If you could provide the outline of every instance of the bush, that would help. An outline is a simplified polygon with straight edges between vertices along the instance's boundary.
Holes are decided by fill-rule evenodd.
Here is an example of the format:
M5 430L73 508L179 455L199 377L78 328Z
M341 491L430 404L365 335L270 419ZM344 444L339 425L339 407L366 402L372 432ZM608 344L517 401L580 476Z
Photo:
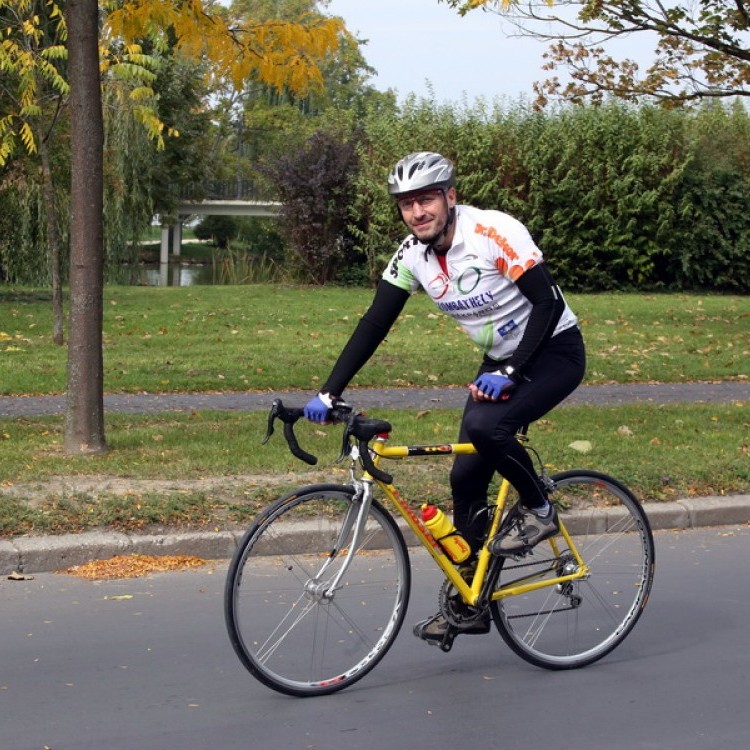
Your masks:
M344 260L344 236L347 230L349 203L351 199L352 177L356 170L356 152L352 142L343 140L333 133L318 131L300 148L266 165L264 172L278 191L283 206L281 214L283 231L294 253L300 268L312 283L323 284L333 279Z
M718 170L711 173L690 173L682 186L678 207L679 229L676 233L674 252L670 256L670 270L679 289L724 291L737 293L747 292L750 287L750 214L747 210L750 180L734 171Z
M194 232L197 239L210 241L215 246L221 249L226 249L231 241L238 235L238 223L236 218L231 216L209 215L202 219L200 223L195 227Z
M553 112L531 112L523 103L504 109L480 104L464 110L411 99L399 110L371 111L363 124L361 163L352 200L353 234L368 263L371 278L377 275L403 233L384 185L389 167L404 154L420 149L438 151L456 160L459 202L506 211L526 223L561 285L569 291L648 290L701 290L709 288L739 292L750 292L750 214L746 208L750 185L750 116L742 105L709 104L697 109L673 110L613 103L600 106L562 108Z
M277 262L283 261L286 251L285 245L277 219L265 217L240 217L237 222L238 230L235 240L236 245L246 250L254 256L267 258Z

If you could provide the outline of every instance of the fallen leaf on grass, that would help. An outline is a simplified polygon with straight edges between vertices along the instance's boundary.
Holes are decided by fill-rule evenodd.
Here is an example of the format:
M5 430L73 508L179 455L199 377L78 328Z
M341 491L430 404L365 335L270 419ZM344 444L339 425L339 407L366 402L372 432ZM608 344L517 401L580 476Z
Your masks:
M587 440L579 440L572 442L569 446L570 448L576 451L584 454L589 453L592 449L592 443Z

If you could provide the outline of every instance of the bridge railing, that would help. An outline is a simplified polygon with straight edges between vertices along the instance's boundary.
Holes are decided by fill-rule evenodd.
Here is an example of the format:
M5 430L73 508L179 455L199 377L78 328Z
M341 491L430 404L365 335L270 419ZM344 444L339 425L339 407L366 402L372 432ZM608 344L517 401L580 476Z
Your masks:
M186 186L181 192L181 198L186 201L219 200L230 200L257 201L262 202L279 200L267 187L257 184L254 180L244 179L235 179L233 180L208 180Z

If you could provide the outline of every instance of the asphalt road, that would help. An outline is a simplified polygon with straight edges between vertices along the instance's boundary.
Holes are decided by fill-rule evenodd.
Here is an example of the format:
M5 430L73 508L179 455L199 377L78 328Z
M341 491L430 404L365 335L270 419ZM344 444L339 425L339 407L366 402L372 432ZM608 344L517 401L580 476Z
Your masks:
M223 563L197 571L157 575L143 579L93 583L58 574L42 574L29 581L0 580L0 746L5 750L202 750L362 750L442 748L564 747L585 750L744 750L750 745L747 709L750 651L747 646L750 603L746 571L750 560L750 528L745 526L657 533L657 569L651 601L633 633L611 656L581 671L552 673L534 668L511 653L496 634L460 638L449 655L418 641L411 634L411 624L435 611L438 577L429 560L418 554L408 621L392 650L372 673L350 689L326 698L296 699L276 694L255 681L240 665L227 639L222 616Z
M735 401L750 401L750 380L735 381L581 386L565 401L564 405L594 404L615 405L630 403L730 402ZM307 391L254 392L210 393L149 393L104 395L105 410L111 412L138 413L157 413L171 410L190 411L209 409L247 411L263 411L269 408L273 398L278 397L292 405L303 405L314 393ZM455 408L463 406L467 397L466 388L399 388L365 389L350 388L345 395L352 404L361 409L428 408ZM0 417L15 417L65 413L65 395L45 396L0 396Z

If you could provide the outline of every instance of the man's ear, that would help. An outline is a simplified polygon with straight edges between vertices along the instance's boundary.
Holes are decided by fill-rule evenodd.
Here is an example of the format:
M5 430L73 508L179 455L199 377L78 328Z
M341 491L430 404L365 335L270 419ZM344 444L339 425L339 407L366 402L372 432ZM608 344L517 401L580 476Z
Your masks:
M455 187L450 187L446 192L446 197L448 204L449 208L453 208L456 204L457 200L457 193Z

